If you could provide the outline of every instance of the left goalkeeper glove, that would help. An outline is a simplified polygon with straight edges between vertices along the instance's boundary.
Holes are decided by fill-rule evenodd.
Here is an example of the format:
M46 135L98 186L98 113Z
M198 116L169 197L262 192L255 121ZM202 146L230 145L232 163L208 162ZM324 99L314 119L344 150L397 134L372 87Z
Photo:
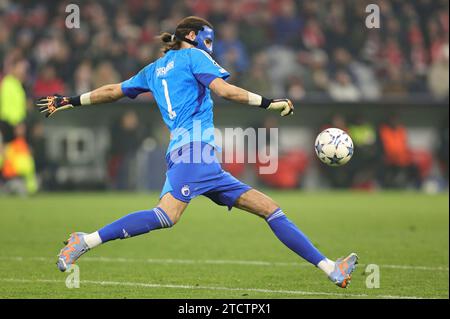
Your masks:
M65 110L77 106L81 105L80 100L80 96L72 97L67 97L56 94L52 96L42 97L37 101L36 105L38 106L41 113L44 113L47 118L54 114L58 111Z
M263 97L262 100L261 105L260 107L277 112L279 112L281 116L293 115L294 107L292 103L289 99L267 99Z

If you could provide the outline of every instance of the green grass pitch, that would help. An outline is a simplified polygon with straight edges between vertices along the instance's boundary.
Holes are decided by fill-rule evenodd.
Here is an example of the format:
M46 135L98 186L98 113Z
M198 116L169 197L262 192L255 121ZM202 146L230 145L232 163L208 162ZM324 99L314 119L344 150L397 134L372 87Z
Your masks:
M245 212L234 210L230 213L205 198L194 199L179 223L169 230L160 230L134 238L112 242L87 253L79 261L81 283L80 288L68 289L65 284L67 273L58 272L55 263L57 254L71 231L90 232L130 212L154 207L158 194L108 193L41 194L31 198L0 197L0 298L401 298L449 298L449 217L448 194L428 195L411 192L383 192L372 194L353 192L269 192L289 216L325 255L333 259L354 251L360 255L360 264L348 289L341 289L333 285L322 272L304 262L279 242L264 221ZM366 288L367 274L365 270L367 264L377 264L380 268L380 288Z

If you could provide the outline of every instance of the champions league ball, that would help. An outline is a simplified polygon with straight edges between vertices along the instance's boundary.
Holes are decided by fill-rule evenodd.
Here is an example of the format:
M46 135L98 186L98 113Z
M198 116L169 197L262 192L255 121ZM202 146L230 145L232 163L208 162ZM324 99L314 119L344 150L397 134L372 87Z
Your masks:
M353 155L354 149L353 142L351 138L347 133L340 129L336 128L327 128L318 135L315 141L315 150L316 154L321 161L326 164L330 166L341 166L345 164L350 160Z

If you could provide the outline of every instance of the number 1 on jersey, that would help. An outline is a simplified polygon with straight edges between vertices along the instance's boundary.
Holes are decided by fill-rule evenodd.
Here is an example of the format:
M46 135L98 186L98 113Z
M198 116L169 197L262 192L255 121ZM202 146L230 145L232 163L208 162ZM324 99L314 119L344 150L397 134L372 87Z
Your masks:
M175 111L172 110L172 105L170 99L168 87L167 81L164 79L162 79L162 83L164 88L164 92L168 109L169 118L172 120L174 119L176 115Z

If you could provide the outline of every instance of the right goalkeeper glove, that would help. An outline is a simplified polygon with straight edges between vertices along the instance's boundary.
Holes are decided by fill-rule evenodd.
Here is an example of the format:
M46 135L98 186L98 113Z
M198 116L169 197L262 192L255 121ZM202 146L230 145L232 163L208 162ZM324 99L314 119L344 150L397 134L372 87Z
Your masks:
M58 111L69 109L77 106L81 105L80 96L72 97L67 97L56 94L52 96L42 97L38 100L36 104L40 112L45 114L47 118L51 116Z

